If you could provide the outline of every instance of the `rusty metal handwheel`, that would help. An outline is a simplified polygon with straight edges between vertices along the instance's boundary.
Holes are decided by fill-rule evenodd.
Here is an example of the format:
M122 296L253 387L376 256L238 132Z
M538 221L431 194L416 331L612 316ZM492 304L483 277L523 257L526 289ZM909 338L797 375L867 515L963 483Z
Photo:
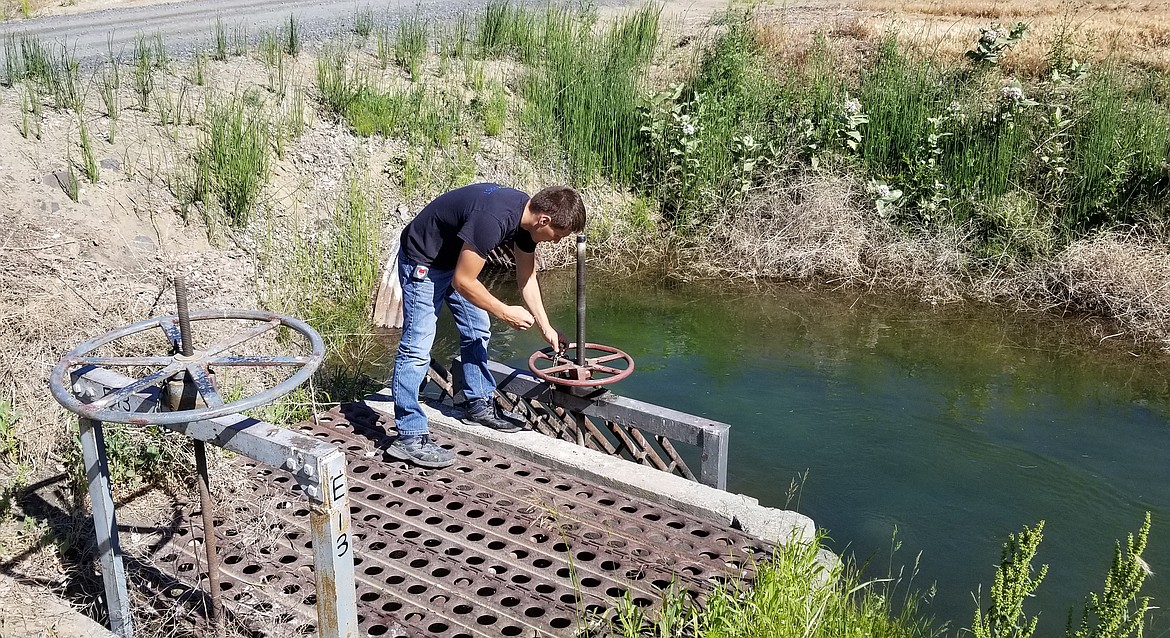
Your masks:
M104 422L165 425L185 423L233 414L268 403L292 391L310 378L322 361L326 349L320 335L306 323L290 317L269 312L250 310L204 310L190 313L190 321L235 319L256 321L258 325L247 327L187 356L180 354L131 357L108 357L90 355L98 348L130 335L153 329L160 329L178 353L181 340L178 317L172 315L148 319L110 332L77 346L57 363L50 377L50 388L55 399L67 409L86 418ZM226 404L216 388L209 373L209 366L262 367L281 366L300 367L279 385ZM188 373L205 404L205 408L164 412L132 412L121 408L133 394L165 384L171 377L184 371ZM74 395L71 375L77 368L99 366L144 367L155 371L101 397L85 402ZM307 340L311 353L299 356L232 356L224 353L243 343L280 326L287 327Z
M601 344L585 343L585 365L579 365L576 361L576 343L571 343L563 354L559 354L551 347L540 350L532 354L529 360L529 368L537 377L554 384L581 387L594 387L619 381L630 375L634 369L633 359L626 353L618 349ZM592 352L601 353L597 356L588 356ZM570 352L575 356L568 356Z

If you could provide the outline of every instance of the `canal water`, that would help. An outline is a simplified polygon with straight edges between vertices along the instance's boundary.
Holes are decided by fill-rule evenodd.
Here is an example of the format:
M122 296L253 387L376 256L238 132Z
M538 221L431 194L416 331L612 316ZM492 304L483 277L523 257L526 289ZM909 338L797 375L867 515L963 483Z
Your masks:
M1117 540L1138 529L1145 511L1153 513L1153 529L1145 557L1155 573L1143 588L1157 606L1170 606L1170 357L1126 348L1115 339L1100 343L1080 327L1040 316L962 305L929 306L857 291L833 292L751 287L733 281L720 286L618 280L594 273L587 294L587 340L619 347L635 358L636 372L610 388L616 393L732 424L727 489L756 497L763 505L796 509L829 533L831 549L869 563L865 576L880 579L904 566L902 589L936 590L925 611L955 628L969 627L981 583L984 605L1006 535L1043 520L1047 522L1036 563L1050 565L1048 576L1024 610L1040 615L1039 636L1061 636L1069 613L1091 591L1100 592ZM543 293L552 322L572 340L575 334L574 273L570 270L542 274ZM499 324L492 345L492 357L520 368L542 343L536 331L518 332ZM444 320L435 354L455 350L453 323ZM1157 609L1149 636L1170 636L1170 613ZM517 300L511 279L491 284L503 298Z

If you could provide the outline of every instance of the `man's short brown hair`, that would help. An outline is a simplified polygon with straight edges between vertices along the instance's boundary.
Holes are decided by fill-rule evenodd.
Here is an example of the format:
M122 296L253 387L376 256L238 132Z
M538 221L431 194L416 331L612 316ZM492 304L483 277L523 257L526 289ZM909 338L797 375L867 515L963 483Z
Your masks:
M585 229L586 219L586 214L583 202L578 192L570 187L557 185L544 188L533 196L529 203L530 210L538 214L545 214L549 216L553 226L579 233Z

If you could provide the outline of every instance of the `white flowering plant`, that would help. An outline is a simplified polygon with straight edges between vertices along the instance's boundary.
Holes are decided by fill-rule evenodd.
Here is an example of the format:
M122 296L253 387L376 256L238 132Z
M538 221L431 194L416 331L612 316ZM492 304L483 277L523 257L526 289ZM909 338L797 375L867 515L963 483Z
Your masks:
M1017 115L1022 111L1038 104L1036 100L1030 98L1025 92L1022 86L1016 80L1011 80L1000 87L997 96L997 107L991 122L1010 128L1014 127Z
M869 123L869 118L864 112L861 102L857 99L846 96L846 100L840 105L840 109L834 119L836 126L836 138L852 151L857 152L863 139L860 126Z
M902 191L898 189L892 188L883 180L871 179L866 186L866 191L874 200L877 211L880 216L886 217L892 214L898 207L903 195Z
M981 35L974 47L965 53L966 57L970 59L980 66L993 66L998 65L1001 55L1012 48L1018 41L1026 37L1029 28L1024 22L1018 22L1010 29L995 21L989 27L981 29Z
M701 118L703 96L697 92L686 97L684 85L675 83L664 91L656 93L639 109L642 120L640 131L648 154L651 159L647 177L680 208L688 202L692 202L698 185L701 161L700 148L703 129Z

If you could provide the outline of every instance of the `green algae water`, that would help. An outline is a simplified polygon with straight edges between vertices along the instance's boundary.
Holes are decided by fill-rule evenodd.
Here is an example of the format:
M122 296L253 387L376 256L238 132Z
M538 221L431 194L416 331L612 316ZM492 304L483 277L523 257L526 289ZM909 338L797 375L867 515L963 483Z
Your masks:
M1118 540L1137 530L1147 509L1153 513L1153 527L1145 557L1154 572L1143 589L1155 606L1170 606L1170 356L1130 351L1110 340L1100 344L1082 329L1041 317L959 305L935 307L857 292L831 293L784 289L615 281L593 273L587 296L587 340L621 348L635 358L636 372L610 388L616 393L732 424L727 489L757 497L763 505L799 510L831 535L830 548L870 562L865 574L874 579L902 571L902 587L934 594L925 610L955 630L970 626L980 585L984 607L1003 540L1026 525L1047 521L1035 565L1050 564L1049 574L1024 611L1041 616L1037 636L1062 636L1070 608L1080 606L1089 591L1100 592ZM571 270L542 274L542 289L553 324L571 338L575 333L574 276ZM518 332L499 324L493 339L492 357L520 368L542 343L536 331ZM1155 609L1150 636L1170 636L1170 612ZM435 354L454 352L454 327L446 317ZM513 280L504 277L491 285L501 296L515 300Z

